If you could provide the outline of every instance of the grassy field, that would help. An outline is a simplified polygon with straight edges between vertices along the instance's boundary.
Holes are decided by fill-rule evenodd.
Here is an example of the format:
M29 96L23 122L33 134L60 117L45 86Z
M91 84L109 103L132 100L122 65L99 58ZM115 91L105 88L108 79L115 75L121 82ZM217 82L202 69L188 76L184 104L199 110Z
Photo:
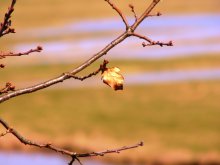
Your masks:
M137 158L149 159L149 155L159 156L163 153L168 153L173 151L178 152L189 153L193 155L213 152L220 153L220 122L219 118L220 112L220 106L219 102L220 96L220 90L219 81L205 81L203 82L188 82L175 84L135 86L126 86L126 90L122 92L115 92L108 88L89 88L77 89L55 90L48 90L17 98L0 105L0 116L8 120L16 129L21 131L26 135L33 138L40 137L38 140L47 138L60 144L71 143L82 148L93 149L102 149L112 144L118 145L128 143L133 143L140 140L145 141L145 146L141 151L142 153ZM1 146L7 139L0 141Z
M82 0L74 1L68 0L64 2L61 0L46 0L42 2L36 0L28 1L30 0L17 1L16 11L14 16L14 23L18 28L16 29L23 28L40 26L55 25L67 22L71 22L75 20L92 18L93 19L99 17L117 16L116 12L115 12L108 6L104 0L93 0L92 3L88 0ZM204 1L196 0L192 1L172 0L167 1L163 0L157 7L156 11L160 11L167 14L174 13L208 13L219 12L219 8L220 4L219 0L202 0ZM115 2L122 11L127 14L131 15L130 9L128 8L128 4L131 3L135 5L137 13L141 14L142 12L151 1L139 0L132 0L126 1L126 3L122 0ZM2 1L0 4L1 8L0 15L3 15L5 9L6 11L8 4L9 6L9 1ZM89 2L89 8L87 6Z

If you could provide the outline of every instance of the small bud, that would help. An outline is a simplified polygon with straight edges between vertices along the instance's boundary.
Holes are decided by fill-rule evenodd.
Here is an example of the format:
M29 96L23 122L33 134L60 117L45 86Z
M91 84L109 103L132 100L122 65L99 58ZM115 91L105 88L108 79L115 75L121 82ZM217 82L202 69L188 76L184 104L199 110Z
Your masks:
M173 42L171 40L169 43L169 46L173 46Z
M161 16L162 14L163 13L157 12L157 16Z
M15 33L15 29L13 28L9 28L9 32L11 33Z
M0 68L4 68L6 66L4 64L0 64Z
M131 4L129 4L129 7L132 9L134 9L134 6Z
M144 142L142 140L139 144L140 146L144 146Z
M43 49L41 46L37 46L37 50L40 51L44 50Z

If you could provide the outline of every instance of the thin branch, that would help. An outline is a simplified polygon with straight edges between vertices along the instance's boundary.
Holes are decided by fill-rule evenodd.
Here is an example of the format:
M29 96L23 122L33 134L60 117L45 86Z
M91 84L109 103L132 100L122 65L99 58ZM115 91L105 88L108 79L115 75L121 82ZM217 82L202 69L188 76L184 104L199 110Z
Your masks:
M15 53L11 52L7 53L0 52L0 59L11 56L11 57L14 56L18 56L29 55L31 53L36 52L40 52L44 49L40 46L38 46L34 49L31 49L27 51L23 52Z
M68 164L68 165L72 165L75 161L76 158L73 156L69 163Z
M161 16L163 14L159 12L155 13L157 14L150 14L146 17L148 17Z
M149 38L145 36L139 35L141 34L133 33L132 34L132 35L139 38L144 40L148 42L150 44L146 44L144 41L142 44L143 47L148 46L158 45L162 47L163 46L173 46L173 42L172 41L166 42L154 41Z
M115 11L119 14L126 27L127 30L129 27L129 26L128 22L126 18L117 6L110 1L112 0L105 0Z
M11 129L7 129L6 131L0 134L0 138L10 133L11 131Z
M7 82L4 88L0 89L0 95L6 93L8 93L10 91L14 91L15 90L15 86L13 85L9 82Z
M144 21L145 18L148 17L148 16L153 9L160 1L161 0L153 0L151 4L149 6L145 11L137 20L131 27L131 31L134 32L135 30L139 25L142 21Z
M10 7L9 7L7 12L5 14L4 20L1 24L0 22L0 37L2 37L4 35L11 33L15 33L15 30L11 28L10 29L11 24L11 20L10 19L12 14L14 10L14 6L16 2L16 0L12 0Z
M75 153L72 157L72 159L69 164L69 165L73 165L71 164L76 160L82 165L82 164L79 158L87 157L91 157L104 156L107 154L112 154L116 153L118 154L122 152L123 151L132 149L136 148L141 147L145 144L142 141L134 145L128 146L124 146L119 148L107 150L102 151L98 152L84 153L79 154Z
M89 59L68 73L71 73L71 75L75 75L89 66L93 63L98 59L105 55L113 48L117 45L119 44L127 38L131 36L132 36L132 34L136 29L139 25L146 17L158 3L161 0L153 0L152 2L145 12L138 18L136 22L123 33L121 35L111 42L105 47L102 50L95 54ZM59 76L39 84L29 87L17 90L7 94L1 96L0 99L0 103L1 103L14 97L25 94L34 92L40 90L44 89L53 85L64 81L73 77L67 74L62 74ZM111 1L106 1L109 2Z
M133 14L135 18L135 22L136 22L138 18L136 13L134 9L134 6L131 4L129 4L129 8L130 7Z
M99 69L85 76L81 77L76 76L71 73L67 73L69 72L63 74L68 74L66 75L70 76L75 79L83 81L84 80L91 77L96 75L100 72L103 72L106 68L106 67L109 62L106 60L104 60L102 65L100 65Z
M138 147L143 146L143 142L141 142L137 144L130 146L126 146L119 148L108 150L98 152L84 153L78 154L74 152L54 146L50 143L41 144L41 143L34 142L24 137L20 134L14 129L10 127L8 123L1 118L0 119L0 124L7 130L9 130L7 134L10 133L16 137L20 142L26 145L34 146L35 147L48 149L64 155L72 157L71 158L71 160L69 164L71 164L76 160L80 162L79 158L84 157L105 156L103 155L114 153L120 153L121 151L133 149Z
M26 145L34 146L37 147L41 148L45 148L58 152L62 154L69 155L73 155L74 153L70 151L64 149L58 148L49 143L41 144L36 142L30 141L32 140L27 139L20 134L14 129L10 127L8 123L1 118L0 119L0 124L7 130L11 129L10 133L16 137L20 142Z
M103 156L107 154L116 153L120 153L122 151L136 148L144 145L144 143L142 142L140 142L134 145L128 146L124 146L119 148L107 150L102 151L98 152L94 152L81 154L75 154L75 156L79 158L80 157L88 157L99 156Z
M69 76L72 78L76 79L77 80L81 80L82 81L86 79L96 75L100 72L103 72L106 68L106 66L109 62L106 60L104 60L102 65L100 65L99 69L98 69L95 71L85 76L81 77L75 75L69 72L63 74Z
M68 165L72 165L75 161L76 159L77 161L80 165L83 165L79 158L74 155L73 157L72 155L72 158L68 164Z

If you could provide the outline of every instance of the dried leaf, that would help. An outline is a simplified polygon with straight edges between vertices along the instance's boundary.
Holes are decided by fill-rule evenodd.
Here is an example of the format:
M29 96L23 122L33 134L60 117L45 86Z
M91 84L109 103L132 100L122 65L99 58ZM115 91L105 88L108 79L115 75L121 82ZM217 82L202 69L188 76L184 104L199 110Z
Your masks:
M102 78L103 82L111 87L115 90L123 90L124 77L119 73L120 71L120 69L116 67L112 67L114 68L106 68L104 72L102 74Z

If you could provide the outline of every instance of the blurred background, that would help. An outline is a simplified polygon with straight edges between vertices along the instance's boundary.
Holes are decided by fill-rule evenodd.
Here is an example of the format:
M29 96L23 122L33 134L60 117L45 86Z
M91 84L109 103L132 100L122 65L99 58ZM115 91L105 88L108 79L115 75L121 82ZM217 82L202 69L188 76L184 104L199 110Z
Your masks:
M145 35L156 41L174 41L174 47L162 47L156 46L143 48L139 39L130 38L110 51L106 56L84 71L80 75L86 74L97 69L104 58L110 61L109 67L118 66L125 78L124 90L116 92L101 82L101 76L99 75L83 82L71 80L42 91L12 99L0 105L0 115L27 138L43 142L48 141L77 152L90 151L96 151L136 143L141 140L145 142L145 147L115 155L109 155L103 158L83 160L84 164L99 164L99 161L105 160L107 164L137 164L156 163L167 164L220 163L220 33L220 0L196 0L192 1L172 0L162 0L152 13L159 11L164 15L157 17L151 17L146 19L137 30L140 34ZM1 63L5 64L6 68L0 70L1 74L0 82L2 87L8 81L13 82L17 89L33 85L52 78L77 66L109 43L124 31L124 26L119 15L103 0L82 0L78 1L46 0L42 1L34 0L23 0L17 2L12 19L12 25L16 30L16 34L8 35L0 39L0 51L8 51L21 52L41 45L44 49L42 53L36 53L26 56L2 59ZM12 165L16 163L23 164L37 164L58 165L65 164L68 160L44 153L36 152L33 148L21 145L13 136L8 135L0 139L0 164ZM127 17L131 24L135 21L128 5L132 3L135 7L136 12L139 16L150 3L150 0L115 0L114 2ZM0 15L2 20L10 1L0 1Z

